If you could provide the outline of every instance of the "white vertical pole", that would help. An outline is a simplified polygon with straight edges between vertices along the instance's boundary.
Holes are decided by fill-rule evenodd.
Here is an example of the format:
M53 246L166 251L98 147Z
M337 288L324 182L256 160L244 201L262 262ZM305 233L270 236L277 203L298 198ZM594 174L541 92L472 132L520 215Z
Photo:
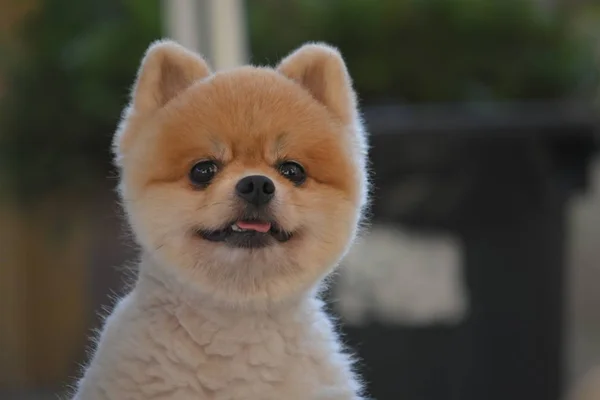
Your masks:
M248 47L246 16L244 0L162 0L165 35L192 50L201 53L210 63L214 70L228 69L248 63Z
M166 36L176 41L185 47L189 49L197 52L201 51L201 37L199 29L200 25L197 0L162 0L162 8L164 28Z
M216 70L227 69L242 65L248 63L248 52L247 48L248 44L245 5L243 0L208 0L209 4L209 10L211 61Z

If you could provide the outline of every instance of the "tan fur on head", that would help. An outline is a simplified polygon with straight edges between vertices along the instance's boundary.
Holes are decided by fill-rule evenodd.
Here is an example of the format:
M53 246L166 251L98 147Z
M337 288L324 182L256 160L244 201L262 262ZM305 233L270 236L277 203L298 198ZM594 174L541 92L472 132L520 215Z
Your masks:
M130 105L125 111L124 122L132 122L134 118L148 118L159 109L163 107L172 99L189 87L197 80L208 77L211 73L210 68L206 62L201 56L190 51L175 42L168 40L160 40L151 44L143 58L132 93ZM117 155L117 161L133 139L124 135L125 128L122 123L115 136L114 145Z
M286 57L277 68L279 72L302 85L312 94L314 98L322 103L345 124L353 123L356 117L356 102L355 95L351 89L351 81L342 58L338 51L334 48L324 44L307 44Z
M315 99L321 103L344 124L349 126L353 136L349 138L352 143L356 163L363 182L361 204L361 211L367 207L369 189L368 184L366 159L368 146L358 111L357 97L352 87L352 82L344 61L338 50L332 46L322 43L311 43L302 46L283 59L277 67L277 71L296 82L306 89Z
M132 99L132 108L138 113L151 113L163 106L170 100L197 81L210 75L211 71L204 59L198 55L189 51L176 43L171 41L157 41L150 46L145 55L139 72Z
M244 67L212 74L203 58L170 41L152 44L143 60L130 104L115 137L115 156L121 171L121 195L134 232L143 249L169 272L218 302L239 305L275 302L309 291L337 264L354 238L366 199L367 183L365 170L366 139L358 118L355 96L345 65L339 53L331 47L315 44L304 46L284 59L277 68ZM204 240L196 234L199 229L216 229L234 218L241 205L234 193L235 183L248 174L262 174L274 181L277 190L272 205L274 215L282 227L295 234L291 240L261 249L239 249ZM204 189L193 188L189 180L189 171L197 161L213 159L220 167L215 179ZM309 178L298 188L277 172L277 164L286 160L293 160L303 165Z

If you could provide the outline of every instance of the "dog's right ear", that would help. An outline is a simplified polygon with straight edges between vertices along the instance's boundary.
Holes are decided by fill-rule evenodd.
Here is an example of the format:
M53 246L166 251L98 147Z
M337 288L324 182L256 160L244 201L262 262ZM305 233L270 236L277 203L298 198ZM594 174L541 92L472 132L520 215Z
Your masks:
M133 140L132 134L136 129L136 122L152 114L164 106L172 99L188 88L195 82L210 75L211 71L207 64L201 56L184 48L180 45L170 40L153 42L149 47L141 63L129 106L124 111L121 121L113 138L113 149L116 164L120 166L125 155L128 151Z
M153 42L149 47L141 63L132 95L130 107L132 112L136 114L144 114L151 113L162 107L170 100L189 87L196 81L211 75L210 68L202 57L186 49L175 42L168 40Z

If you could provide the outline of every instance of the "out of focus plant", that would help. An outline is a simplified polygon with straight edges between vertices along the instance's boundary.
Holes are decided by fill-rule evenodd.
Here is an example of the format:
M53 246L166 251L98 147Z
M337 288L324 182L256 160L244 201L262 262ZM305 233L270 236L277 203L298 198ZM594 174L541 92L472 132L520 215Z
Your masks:
M141 56L149 42L160 36L160 0L45 0L38 2L38 6L21 25L15 43L3 43L0 71L4 86L0 100L0 162L6 189L21 194L37 194L60 185L78 180L89 181L91 174L107 171L110 139L118 120L120 111L127 100L128 92Z
M339 47L345 57L359 93L364 100L372 102L389 100L411 102L545 99L570 96L578 92L582 84L596 74L587 43L574 35L564 14L543 12L533 0L327 0L257 0L249 2L251 42L254 63L272 63L306 40L327 41Z
M572 24L575 31L581 37L589 38L592 44L593 51L592 52L596 62L600 61L600 4L594 0L583 0L585 1L574 3L568 11L571 16ZM600 92L598 86L590 85L591 89L594 90L594 98L596 107L600 107Z
M310 40L331 42L342 50L362 99L367 102L388 101L420 102L554 98L574 95L595 72L586 43L577 38L564 16L540 13L530 0L248 0L250 39L254 63L274 63L302 42ZM37 0L37 8L23 24L12 42L0 39L0 179L7 178L0 186L16 193L37 195L43 191L65 184L92 182L90 175L108 171L110 139L124 104L140 58L149 43L161 35L160 0ZM6 0L3 11L13 2L18 5L24 0Z

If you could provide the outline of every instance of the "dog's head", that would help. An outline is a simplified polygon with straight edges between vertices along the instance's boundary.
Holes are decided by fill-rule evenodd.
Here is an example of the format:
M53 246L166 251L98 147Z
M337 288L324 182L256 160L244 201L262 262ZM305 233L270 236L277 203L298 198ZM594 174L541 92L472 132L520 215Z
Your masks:
M342 58L336 50L325 45L307 44L285 58L277 68L244 67L214 74L201 57L170 41L151 44L142 62L131 100L114 140L116 162L121 171L120 190L124 206L137 239L145 251L157 260L162 267L218 300L237 304L252 301L277 301L311 288L338 263L355 236L367 196L366 161L366 140L359 120L354 92Z

